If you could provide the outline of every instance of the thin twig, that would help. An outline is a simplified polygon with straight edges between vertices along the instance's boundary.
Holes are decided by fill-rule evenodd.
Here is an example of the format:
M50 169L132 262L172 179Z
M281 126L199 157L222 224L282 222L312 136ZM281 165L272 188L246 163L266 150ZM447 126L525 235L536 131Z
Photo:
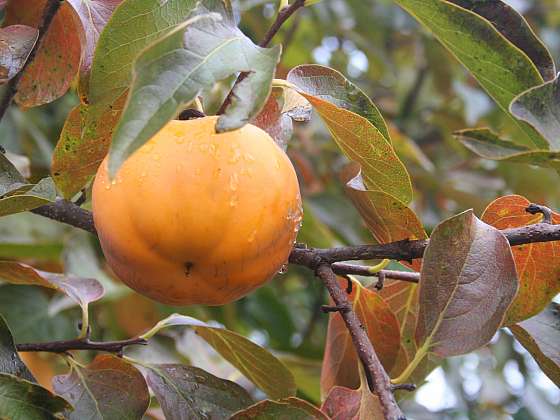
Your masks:
M540 205L533 203L531 203L525 210L529 213L534 215L535 214L542 214L543 216L543 223L552 224L553 224L552 217L553 214L551 209L545 206Z
M26 352L43 352L62 353L73 350L91 350L108 352L113 353L121 353L125 347L136 345L145 345L149 342L142 338L137 337L135 338L119 341L110 341L104 342L92 341L87 338L61 341L57 341L41 343L33 343L17 344L16 347L17 351Z
M376 273L372 273L369 266L367 266L338 262L332 264L333 271L338 275L358 275L368 277L379 277L380 272L387 279L391 279L405 281L414 283L418 283L420 278L419 273L393 270L382 270Z
M265 35L263 39L259 44L260 47L265 48L268 46L281 27L296 11L304 6L306 0L295 0L292 4L285 8L280 10L275 20ZM234 90L238 84L244 80L248 75L247 71L239 74L239 75L233 86L220 107L217 113L221 115L225 112L226 109L230 104L232 100Z
M399 420L405 418L395 400L390 379L382 365L364 328L355 312L351 310L339 310L342 308L351 308L346 292L339 284L336 276L329 264L322 264L317 268L316 273L318 277L322 280L330 294L344 321L352 339L353 344L360 359L364 366L367 375L371 382L372 390L378 397L386 419L391 420Z
M63 2L63 0L48 0L43 11L42 19L38 31L38 38L27 59L21 70L8 82L5 93L0 103L0 120L2 119L13 100L17 92L17 87L27 68L34 59L51 24L56 14Z

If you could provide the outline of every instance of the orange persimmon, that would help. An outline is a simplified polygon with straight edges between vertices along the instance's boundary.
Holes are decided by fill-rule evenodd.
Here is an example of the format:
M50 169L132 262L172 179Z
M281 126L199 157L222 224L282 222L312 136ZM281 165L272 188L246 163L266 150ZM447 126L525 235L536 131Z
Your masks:
M287 261L301 223L302 213L298 181L290 160L265 131L249 124L238 130L217 134L214 129L217 117L206 117L188 121L171 121L122 165L112 181L108 176L107 157L99 168L93 187L93 204L94 220L108 264L122 281L141 294L166 304L181 305L197 304L220 305L241 298L273 277Z

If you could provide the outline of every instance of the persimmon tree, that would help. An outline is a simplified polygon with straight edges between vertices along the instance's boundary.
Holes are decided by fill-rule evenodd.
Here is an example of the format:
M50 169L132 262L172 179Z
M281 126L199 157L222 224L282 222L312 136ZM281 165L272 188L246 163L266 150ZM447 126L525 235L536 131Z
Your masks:
M113 176L131 156L173 119L194 119L216 114L216 133L232 132L250 123L266 131L283 150L289 149L294 126L319 119L346 160L339 172L340 183L371 234L369 244L314 248L297 241L286 264L311 271L330 297L330 304L320 300L320 311L329 316L321 375L321 405L308 402L293 372L279 356L229 328L183 313L149 321L154 325L126 339L113 340L97 336L91 305L127 292L98 264L86 275L76 276L68 267L96 259L95 252L67 263L62 272L15 258L0 260L0 279L14 287L39 286L50 290L60 308L74 308L76 337L69 339L59 330L50 331L41 342L27 342L10 330L13 315L0 317L0 415L7 418L142 418L148 408L160 407L166 418L233 418L403 419L399 403L448 357L467 354L487 345L501 328L508 328L555 384L560 385L560 317L553 299L560 291L558 249L560 215L519 195L497 196L480 216L468 208L438 223L429 233L413 209L413 180L394 147L399 135L369 97L342 73L322 65L301 63L287 70L279 67L283 46L274 37L289 19L320 2L309 0L280 1L271 27L257 40L239 30L239 12L230 0L10 0L1 3L4 15L0 36L0 80L3 84L0 118L15 106L24 110L46 104L74 90L80 101L68 113L53 154L49 177L30 181L10 153L0 155L0 217L29 211L96 236L91 207L91 186L100 162L108 155L108 170ZM453 135L471 151L485 159L560 170L558 81L552 56L522 16L503 1L435 0L394 0L395 6L404 9L437 39L493 99L512 130L502 135L484 127L458 130ZM189 363L154 363L136 356L135 349L154 346L154 338L188 328L262 392L252 392ZM66 363L67 373L53 377L51 388L38 382L26 364L28 353L51 352ZM46 302L38 300L36 328L40 330ZM143 308L134 302L125 315L134 321ZM314 224L304 208L304 228L313 233Z

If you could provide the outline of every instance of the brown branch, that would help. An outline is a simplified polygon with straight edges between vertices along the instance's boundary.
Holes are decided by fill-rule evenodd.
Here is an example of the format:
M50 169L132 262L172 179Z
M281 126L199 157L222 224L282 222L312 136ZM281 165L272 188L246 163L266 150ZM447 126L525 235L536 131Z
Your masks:
M63 0L48 0L43 11L42 19L38 31L38 38L27 59L21 70L8 82L5 93L0 103L0 120L2 119L13 100L17 92L18 85L26 69L34 59L51 24L56 14L63 2Z
M96 235L97 233L94 225L93 216L91 212L80 207L72 202L62 199L57 199L54 203L48 204L32 210L31 212L84 230Z
M17 351L24 352L43 352L62 353L73 350L91 350L108 352L113 353L122 353L123 349L129 346L136 345L145 345L149 342L142 338L138 337L120 341L112 341L102 342L92 341L88 339L80 339L39 343L33 343L17 344L16 347Z
M292 4L279 11L279 12L275 20L265 35L263 39L259 44L260 47L265 48L268 46L281 27L296 11L304 6L306 0L295 0ZM232 100L234 90L238 84L244 80L249 75L246 71L239 74L239 75L233 86L220 107L217 113L221 115L225 112L226 109L230 104Z
M344 321L352 339L353 344L360 359L364 366L367 376L371 381L372 391L378 396L386 419L393 420L405 419L395 400L390 379L382 365L364 328L356 314L353 310L338 310ZM350 304L346 293L344 289L340 287L336 275L329 264L323 264L317 267L316 274L323 281L337 308L350 308Z

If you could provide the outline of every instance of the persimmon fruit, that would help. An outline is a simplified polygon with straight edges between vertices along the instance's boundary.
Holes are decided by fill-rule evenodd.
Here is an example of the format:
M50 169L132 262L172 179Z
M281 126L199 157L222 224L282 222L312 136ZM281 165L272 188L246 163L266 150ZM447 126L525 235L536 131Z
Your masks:
M302 219L301 199L297 178L290 160L265 131L249 124L238 130L217 134L214 129L217 116L185 121L173 120L124 162L112 181L108 175L107 157L98 170L93 187L93 205L94 221L107 262L118 277L131 288L156 301L174 305L206 304L221 305L241 298L273 277L287 261Z

